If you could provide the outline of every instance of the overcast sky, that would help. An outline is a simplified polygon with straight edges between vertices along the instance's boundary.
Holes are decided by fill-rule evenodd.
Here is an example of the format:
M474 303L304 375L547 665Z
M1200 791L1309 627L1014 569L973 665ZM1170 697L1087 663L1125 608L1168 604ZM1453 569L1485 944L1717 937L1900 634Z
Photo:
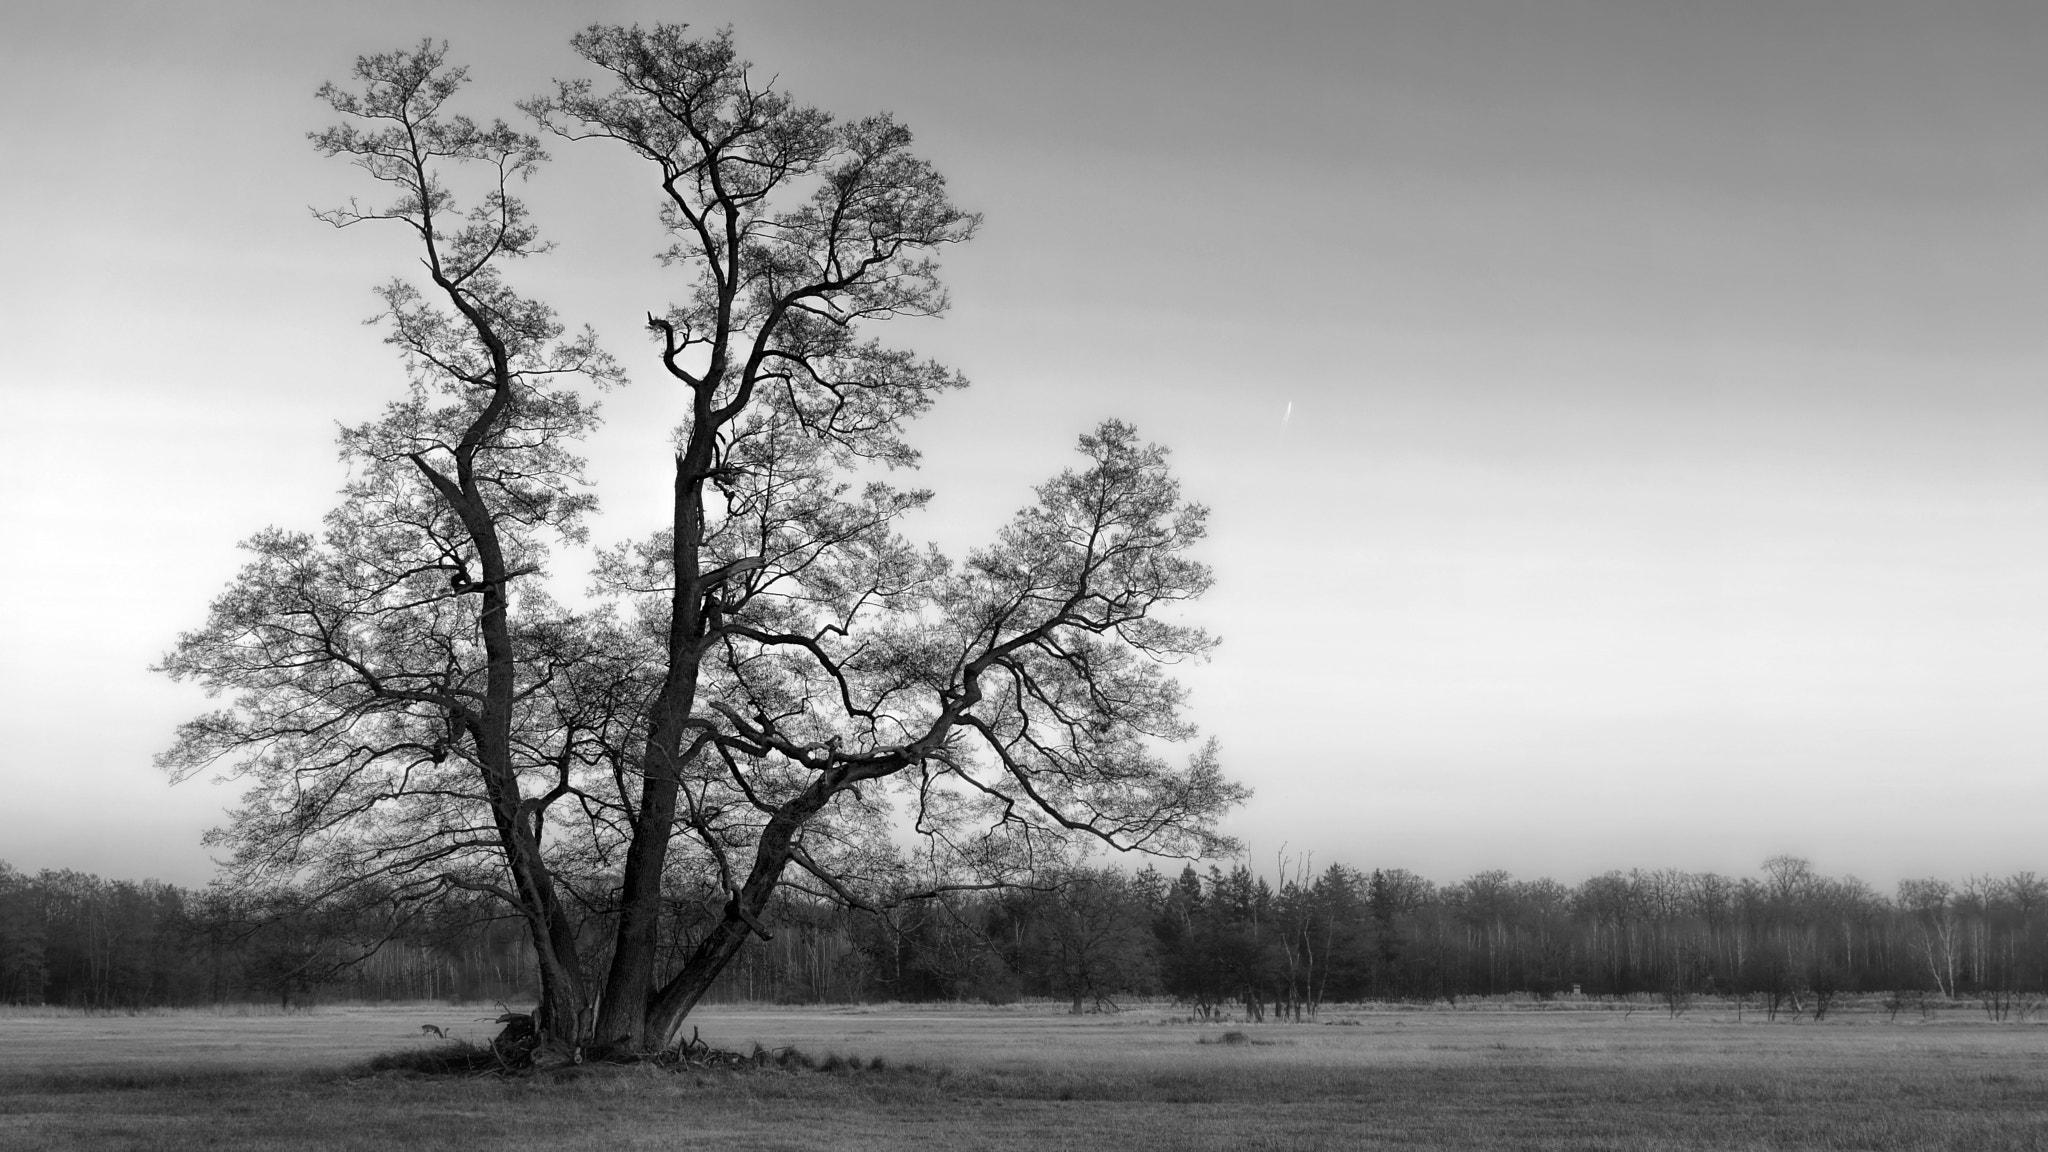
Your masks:
M742 52L799 96L843 115L895 111L987 228L945 258L955 309L886 332L971 376L916 432L938 500L914 529L958 552L991 534L1098 419L1117 414L1173 448L1190 495L1211 505L1217 589L1196 614L1226 642L1192 677L1195 714L1257 796L1230 825L1267 869L1278 852L1456 879L1485 867L1571 879L1615 867L1748 871L1780 851L1887 886L1904 876L2048 868L2048 8L2035 2L1199 3L112 3L10 3L0 15L0 549L0 860L197 884L212 872L200 840L235 789L164 781L150 759L205 698L146 671L240 565L235 542L268 524L314 528L341 479L333 428L371 415L403 380L373 328L371 286L406 267L401 237L329 230L307 212L369 189L304 141L330 118L311 93L362 54L444 37L475 79L462 107L486 118L579 68L566 39L591 20L733 24ZM638 319L677 293L656 264L648 174L599 146L559 144L529 198L558 252L519 271L572 321L590 321L635 370L592 450L608 541L645 532L660 516L677 398L652 369Z

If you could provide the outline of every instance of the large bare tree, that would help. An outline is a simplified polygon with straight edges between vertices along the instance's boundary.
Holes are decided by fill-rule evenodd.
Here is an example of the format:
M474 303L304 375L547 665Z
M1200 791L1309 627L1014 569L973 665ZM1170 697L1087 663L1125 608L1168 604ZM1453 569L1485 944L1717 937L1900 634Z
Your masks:
M677 1045L685 1016L745 943L784 884L869 909L951 888L1017 883L1079 841L1186 856L1225 848L1214 821L1241 797L1207 745L1176 762L1168 747L1194 737L1169 665L1209 650L1211 638L1163 613L1206 589L1210 574L1187 553L1203 536L1204 509L1183 501L1161 450L1114 421L1080 438L1081 466L1057 475L988 545L955 564L898 531L929 496L885 479L917 460L903 433L960 375L872 338L872 323L945 308L934 255L977 227L890 117L840 121L763 83L719 36L663 26L588 29L573 44L606 80L564 82L525 108L549 132L622 145L646 163L682 292L646 320L678 400L671 520L661 532L600 553L598 605L578 612L554 604L538 586L549 545L581 541L590 504L572 448L596 417L572 381L606 386L619 372L587 333L568 336L549 309L506 286L502 266L543 248L511 188L543 159L536 137L444 112L462 77L433 45L357 61L355 90L322 89L349 122L314 138L394 190L389 204L330 212L330 222L398 221L418 240L422 275L384 288L390 336L413 371L409 396L342 440L353 478L320 537L270 530L248 543L257 556L163 665L236 701L185 726L163 761L177 774L224 762L252 782L246 802L219 836L244 883L289 879L321 893L377 886L404 900L456 887L495 894L528 923L542 969L541 1052L643 1052Z

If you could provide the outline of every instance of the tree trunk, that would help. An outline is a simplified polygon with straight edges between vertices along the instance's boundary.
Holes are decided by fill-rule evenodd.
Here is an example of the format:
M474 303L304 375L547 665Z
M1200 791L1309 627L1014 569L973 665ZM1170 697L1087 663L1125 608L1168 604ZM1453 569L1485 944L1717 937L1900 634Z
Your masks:
M684 1020L731 961L745 946L751 929L731 911L729 906L727 916L699 944L676 977L663 988L646 1010L643 1032L651 1047L664 1050L680 1045Z
M620 919L594 1040L599 1047L640 1051L669 1044L667 1030L654 1025L655 958L661 908L661 888L680 786L684 737L694 702L701 657L702 601L700 559L702 475L709 466L716 428L711 422L707 394L699 390L688 450L677 458L672 514L674 527L672 565L675 580L668 640L668 672L653 708L644 758L642 792L622 877ZM737 952L737 944L720 959L713 975Z
M650 739L640 805L623 871L619 923L599 1016L591 1037L596 1046L635 1052L647 1050L653 1036L648 1032L649 1000L655 985L655 957L661 909L661 889L670 832L674 822L680 774L671 749L660 747L672 728L679 741L681 723L659 724ZM665 718L687 714L694 687L694 669L676 694L666 685L663 694L672 706L661 709Z
M697 946L676 976L657 992L645 1011L641 1035L652 1045L664 1050L680 1043L683 1020L746 943L749 932L762 932L758 926L783 872L795 854L795 837L807 820L821 809L837 789L838 782L821 776L803 792L780 807L764 830L748 880L729 900L723 919Z

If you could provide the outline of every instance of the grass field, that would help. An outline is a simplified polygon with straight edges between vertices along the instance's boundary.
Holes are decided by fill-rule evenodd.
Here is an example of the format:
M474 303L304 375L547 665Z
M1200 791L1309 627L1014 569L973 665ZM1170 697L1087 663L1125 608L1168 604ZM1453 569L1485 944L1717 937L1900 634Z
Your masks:
M538 1078L434 1079L364 1071L368 1056L422 1046L421 1023L480 1040L494 1032L487 1009L425 1005L250 1016L184 1012L137 1016L0 1013L0 1149L447 1149L910 1148L1101 1149L2048 1149L2048 1026L1953 1018L1928 1022L1854 1013L1819 1024L1696 1012L1675 1020L1647 1011L1336 1010L1320 1024L1202 1025L1174 1020L1169 1006L1074 1019L1050 1005L983 1008L707 1009L693 1018L706 1040L725 1048L797 1046L814 1057L857 1056L860 1070L678 1074L645 1067L589 1068Z

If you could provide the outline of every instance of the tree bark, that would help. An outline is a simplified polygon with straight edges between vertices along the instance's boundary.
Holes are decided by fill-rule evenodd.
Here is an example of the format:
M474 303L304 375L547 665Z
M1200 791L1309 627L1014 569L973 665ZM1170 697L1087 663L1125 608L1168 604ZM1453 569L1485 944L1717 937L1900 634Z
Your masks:
M795 852L795 838L807 821L828 802L837 784L822 776L803 792L780 807L770 821L757 848L755 863L745 884L729 899L724 918L697 946L679 972L655 995L646 1012L645 1038L665 1048L680 1042L682 1022L734 956L743 948L751 931L766 935L757 925Z
M651 712L649 733L644 753L642 789L622 877L620 917L594 1040L599 1047L641 1051L670 1042L666 1027L655 1026L653 1006L663 874L674 824L683 765L683 746L698 686L703 628L701 566L703 477L711 464L716 432L706 389L697 390L691 437L684 453L677 458L673 512L673 587L669 636L669 668ZM744 941L744 933L711 972L714 977Z

